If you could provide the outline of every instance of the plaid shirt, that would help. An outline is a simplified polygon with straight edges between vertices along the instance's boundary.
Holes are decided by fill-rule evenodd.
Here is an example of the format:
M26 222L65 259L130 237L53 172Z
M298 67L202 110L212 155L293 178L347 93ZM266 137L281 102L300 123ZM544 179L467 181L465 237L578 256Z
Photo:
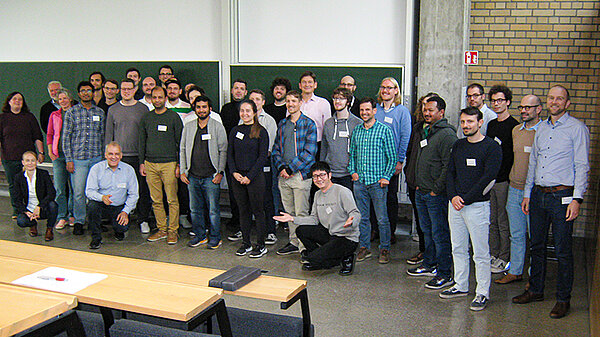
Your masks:
M296 140L296 156L288 165L293 172L301 172L303 179L307 179L311 166L315 163L315 159L317 151L317 129L314 121L302 114L296 122L295 134ZM288 116L280 121L278 125L277 135L275 141L272 151L272 158L278 171L284 164L283 158L284 130L287 120L292 117Z
M390 180L395 170L397 159L393 134L390 128L377 121L369 130L364 127L364 123L356 127L353 132L350 145L350 157L348 169L350 174L358 173L360 181L366 185L369 185L377 182L382 178Z
M94 104L89 110L84 108L80 103L65 112L62 131L63 145L63 150L65 154L65 160L70 163L74 160L86 160L103 155L103 146L105 126L105 112Z

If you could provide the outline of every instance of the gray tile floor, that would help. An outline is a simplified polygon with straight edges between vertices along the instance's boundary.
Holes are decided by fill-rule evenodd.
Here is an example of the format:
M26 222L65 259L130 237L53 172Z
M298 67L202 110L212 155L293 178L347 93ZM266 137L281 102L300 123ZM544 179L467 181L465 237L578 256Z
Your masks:
M103 244L98 253L214 268L227 269L237 265L256 266L268 271L268 275L307 279L312 322L315 326L316 336L589 336L589 322L586 279L582 251L575 251L575 282L571 304L571 314L560 320L551 319L548 315L554 303L556 264L549 262L546 301L524 305L513 305L510 298L522 292L524 282L502 286L491 284L491 301L487 309L481 312L471 312L468 307L472 297L444 301L437 296L438 292L425 289L422 284L428 279L408 277L405 272L407 268L405 260L416 252L418 245L407 236L400 236L398 243L391 247L392 262L387 265L379 265L374 252L374 258L357 264L354 276L340 277L336 270L309 272L302 271L297 255L282 257L276 255L275 250L287 242L287 233L283 231L277 233L279 240L275 246L269 246L269 254L258 260L235 256L238 244L226 242L217 250L213 251L202 248L187 248L188 237L183 231L178 245L169 246L163 241L149 244L137 228L132 228L123 242L117 242L112 236L112 230L104 234ZM84 237L72 236L70 228L55 232L55 240L46 244L42 236L34 238L28 237L26 229L18 228L10 217L8 197L0 197L0 238L10 240L87 251L90 239L88 231ZM300 306L296 304L286 312L279 309L279 304L275 302L230 296L226 296L227 305L237 307L300 316ZM474 289L474 280L472 275L471 293Z

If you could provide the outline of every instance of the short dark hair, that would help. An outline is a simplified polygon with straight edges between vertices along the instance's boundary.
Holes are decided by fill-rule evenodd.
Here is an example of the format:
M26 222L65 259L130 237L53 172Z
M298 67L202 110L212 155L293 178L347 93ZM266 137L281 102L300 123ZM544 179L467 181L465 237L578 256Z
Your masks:
M179 80L175 78L171 78L169 79L165 82L165 87L168 87L168 85L174 83L178 85L181 90L181 84Z
M310 171L311 176L316 171L324 171L329 174L330 172L331 174L331 169L329 164L323 161L317 161L311 166Z
M118 87L119 87L119 83L114 79L107 79L103 84L103 88L105 84L108 83L112 83L116 85Z
M98 71L96 71L92 72L89 76L89 80L91 81L91 77L94 75L100 75L101 79L102 84L103 83L107 80L106 79L102 72Z
M375 107L376 109L376 102L373 98L369 97L362 97L364 98L360 99L359 104L360 105L364 103L370 103L374 109Z
M301 82L302 78L309 76L316 82L317 81L316 74L314 72L310 71L305 71L304 74L303 72L299 78L299 82Z
M248 84L247 86L247 81L243 79L239 78L235 79L232 83L232 88L235 83L243 83L245 86L247 90Z
M133 67L131 67L127 69L125 75L127 76L128 73L132 72L136 72L138 75L138 77L141 77L141 73L140 72L137 68Z
M166 65L166 64L162 66L159 69L159 73L160 75L160 70L163 69L169 69L173 75L173 71L174 72L172 67L170 65Z
M211 99L207 96L203 95L196 97L192 104L192 108L195 110L195 109L197 102L206 102L211 110L212 108L212 103Z
M262 90L258 89L254 89L250 91L248 95L249 96L254 93L256 93L260 95L261 95L261 96L264 102L265 99L266 101L266 96L264 92Z
M161 86L158 85L154 87L151 92L152 93L156 90L162 90L165 97L167 96L167 92L165 88Z
M275 87L278 86L284 86L286 89L286 93L291 90L291 83L288 78L278 77L272 81L270 89L271 93L272 93Z
M470 89L474 88L478 88L480 92L480 94L484 94L484 88L481 84L477 83L471 83L467 88L467 92Z
M135 86L135 81L129 78L125 78L121 80L121 84L124 83L129 83L133 84L134 88Z
M441 97L437 96L432 96L428 98L427 99L427 103L432 102L436 102L436 107L437 105L438 110L445 110L446 108L446 102Z
M460 111L461 116L463 114L470 116L477 116L477 120L479 121L483 119L483 114L478 108L472 107L468 107L463 109Z
M289 96L293 96L300 100L302 99L301 97L301 93L299 91L295 90L291 90L286 93L286 97Z
M195 85L190 86L187 92L188 94L193 91L197 91L200 92L201 95L204 95L205 93L204 89L200 87L199 86L194 84Z
M493 95L497 94L498 93L503 93L506 100L513 102L512 101L512 92L507 86L503 85L495 85L490 88L490 90L488 94L488 99L491 101Z
M94 87L91 83L90 81L81 81L77 86L77 92L79 92L81 88L85 86L89 86L90 88L94 89ZM104 84L104 81L103 82Z
M26 103L24 95L21 92L15 91L8 95L2 107L2 112L6 113L11 112L11 108L9 102L14 96L18 94L22 96L23 100L23 104L21 110L21 112L30 112L30 111Z
M351 102L352 98L352 94L350 90L344 87L337 87L339 88L335 88L333 91L332 97L336 95L341 95L345 98L346 98L348 102L347 101L348 106Z

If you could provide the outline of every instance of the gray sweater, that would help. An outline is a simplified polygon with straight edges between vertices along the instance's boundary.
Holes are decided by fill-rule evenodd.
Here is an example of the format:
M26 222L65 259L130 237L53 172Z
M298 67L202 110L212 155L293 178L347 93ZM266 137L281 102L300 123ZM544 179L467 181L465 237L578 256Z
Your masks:
M227 160L227 149L228 143L226 134L223 125L214 119L210 117L207 126L207 131L210 138L208 141L209 156L212 164L216 170L215 175L219 173L224 172ZM187 175L191 165L191 158L194 144L194 140L198 127L198 120L193 120L186 123L183 130L180 146L180 173Z
M118 142L122 149L123 156L138 156L139 144L139 138L138 140L140 122L143 116L149 111L145 104L138 102L131 106L124 106L120 101L109 107L106 121L105 138L105 146L112 141Z
M294 222L298 225L318 225L319 223L328 229L330 235L345 237L351 241L355 242L359 242L359 225L361 218L360 213L357 207L351 191L345 187L334 183L326 192L318 191L315 194L312 210L310 216L300 217L294 217ZM354 221L351 226L345 228L343 227L347 219L352 216Z
M323 136L321 146L320 160L328 163L331 166L332 176L337 177L341 177L351 175L348 171L349 155L349 144L354 128L363 122L350 112L348 119L338 119L335 115L325 121L323 129Z

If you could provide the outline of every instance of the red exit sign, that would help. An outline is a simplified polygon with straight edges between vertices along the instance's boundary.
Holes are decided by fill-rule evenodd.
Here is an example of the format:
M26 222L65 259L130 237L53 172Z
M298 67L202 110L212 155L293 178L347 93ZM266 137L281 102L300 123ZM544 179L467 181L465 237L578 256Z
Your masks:
M465 51L464 58L464 64L467 65L477 65L478 63L478 51Z

